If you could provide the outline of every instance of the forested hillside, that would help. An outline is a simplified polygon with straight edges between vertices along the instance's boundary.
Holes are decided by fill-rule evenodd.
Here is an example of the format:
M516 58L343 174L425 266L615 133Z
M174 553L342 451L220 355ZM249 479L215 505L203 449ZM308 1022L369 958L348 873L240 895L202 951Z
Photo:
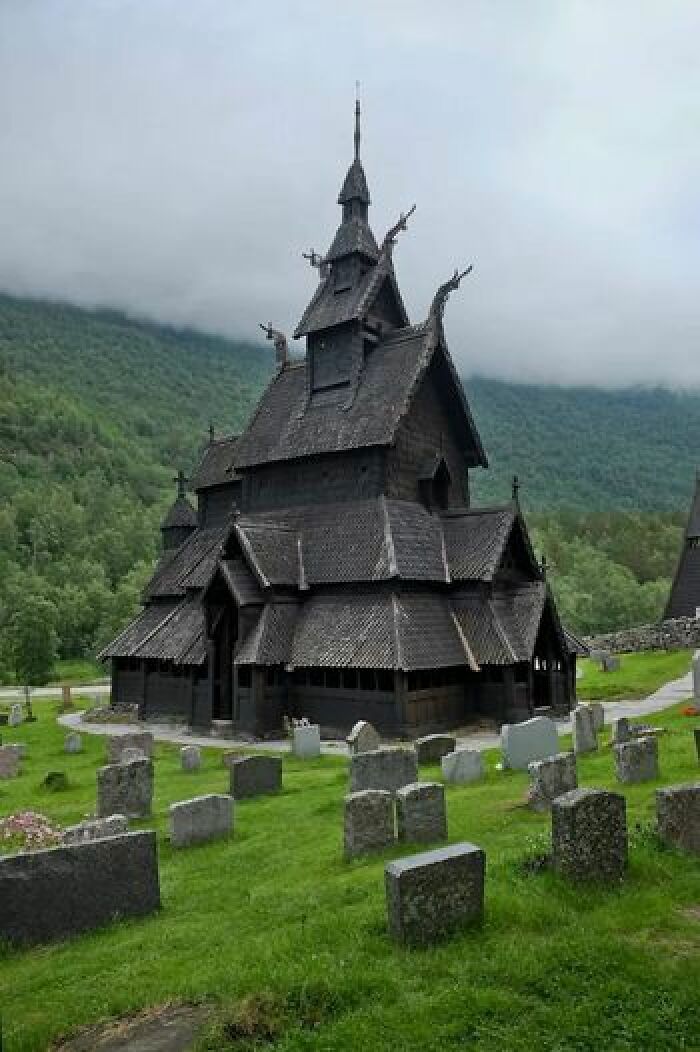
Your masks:
M173 473L192 468L211 423L219 433L241 429L273 365L267 348L130 320L115 312L97 312L0 296L0 679L15 675L22 647L40 625L52 625L46 648L63 658L89 656L131 615L157 552L159 521L174 492ZM700 448L700 395L676 395L662 390L613 392L521 386L472 376L467 382L468 394L491 461L491 471L475 473L475 495L481 501L508 499L512 473L521 476L523 505L530 514L538 547L549 555L553 581L567 621L575 631L610 628L658 616L669 583Z

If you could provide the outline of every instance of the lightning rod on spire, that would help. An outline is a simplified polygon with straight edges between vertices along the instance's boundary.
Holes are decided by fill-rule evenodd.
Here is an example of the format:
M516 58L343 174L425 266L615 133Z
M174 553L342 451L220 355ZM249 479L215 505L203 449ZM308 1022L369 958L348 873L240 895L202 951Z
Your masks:
M355 120L354 142L355 160L360 160L360 120L361 112L359 92L360 90L360 83L358 79L356 83Z

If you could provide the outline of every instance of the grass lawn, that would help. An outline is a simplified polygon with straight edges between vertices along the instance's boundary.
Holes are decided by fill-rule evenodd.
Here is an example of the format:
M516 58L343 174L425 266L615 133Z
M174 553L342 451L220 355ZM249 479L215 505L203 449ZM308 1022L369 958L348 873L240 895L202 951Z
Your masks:
M228 787L219 751L207 750L201 772L181 773L177 749L160 744L156 750L155 818L160 844L162 911L150 919L123 922L97 933L33 950L0 950L0 995L7 1052L43 1051L52 1038L79 1026L168 1001L207 999L224 1016L241 1011L245 1020L269 1023L270 1042L262 1045L243 1037L230 1042L216 1023L198 1049L357 1050L364 1052L421 1052L478 1049L487 1052L640 1052L699 1049L700 1040L700 859L658 849L651 831L655 783L625 789L631 835L630 871L622 886L575 888L549 872L528 874L522 862L548 845L550 819L522 807L527 775L496 771L497 754L488 754L488 775L482 784L447 789L450 841L470 840L485 848L487 856L486 917L483 930L464 933L434 948L408 951L391 944L386 933L383 870L385 860L412 852L410 847L346 865L341 856L342 799L347 783L345 760L330 757L306 762L285 758L283 794L238 803L233 840L175 852L166 839L166 809L172 801ZM13 729L12 740L28 742L28 755L21 778L0 783L0 815L30 807L65 825L80 819L94 807L96 767L103 761L104 740L86 735L84 754L68 757L61 751L65 731L54 723L54 706L41 706L38 723ZM675 711L654 718L669 729L660 742L663 785L699 779L691 730L700 723ZM615 786L608 747L578 763L581 785ZM51 769L68 771L73 787L55 795L38 788ZM425 768L421 777L438 777L436 768Z
M667 682L681 677L690 670L693 652L689 650L675 650L620 654L620 670L613 672L602 672L597 664L586 658L578 662L583 674L577 681L577 695L580 700L605 700L612 701L620 699L631 700L645 697L653 693Z
M90 684L109 679L108 669L100 663L87 659L67 659L57 661L55 665L48 685L72 685ZM5 681L0 686L25 686L12 681Z

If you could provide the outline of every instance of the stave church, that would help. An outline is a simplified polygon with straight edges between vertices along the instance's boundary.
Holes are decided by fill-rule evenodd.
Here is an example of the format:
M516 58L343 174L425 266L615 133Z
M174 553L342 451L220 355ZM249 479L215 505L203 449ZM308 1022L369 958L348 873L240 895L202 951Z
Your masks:
M100 655L111 663L112 703L137 704L140 718L177 720L214 733L277 737L289 717L308 717L327 736L344 735L359 718L369 720L386 736L409 737L486 717L499 723L567 712L575 702L576 659L582 645L564 630L542 566L535 557L514 484L512 500L500 507L475 507L470 500L470 472L487 467L487 457L446 342L444 317L448 299L465 275L456 273L436 290L427 318L411 324L395 276L394 249L409 212L377 243L369 222L370 196L360 153L359 102L355 114L354 157L339 191L340 223L327 253L308 257L318 272L318 284L293 335L306 343L304 358L290 359L284 334L264 326L276 349L277 368L242 435L211 438L189 483L197 504L190 503L180 474L176 500L162 523L162 555L145 591L142 611Z

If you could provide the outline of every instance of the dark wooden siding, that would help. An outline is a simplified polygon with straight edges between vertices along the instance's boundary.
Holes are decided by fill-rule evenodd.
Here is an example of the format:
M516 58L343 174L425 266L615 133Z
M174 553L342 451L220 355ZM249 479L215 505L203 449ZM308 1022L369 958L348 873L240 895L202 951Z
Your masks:
M383 450L362 450L339 454L310 457L290 463L272 464L257 467L245 478L246 510L257 510L367 498L381 495L383 488L385 454Z
M241 505L241 481L235 481L229 485L203 490L198 493L198 509L200 524L207 527L221 525L226 522L235 504Z

